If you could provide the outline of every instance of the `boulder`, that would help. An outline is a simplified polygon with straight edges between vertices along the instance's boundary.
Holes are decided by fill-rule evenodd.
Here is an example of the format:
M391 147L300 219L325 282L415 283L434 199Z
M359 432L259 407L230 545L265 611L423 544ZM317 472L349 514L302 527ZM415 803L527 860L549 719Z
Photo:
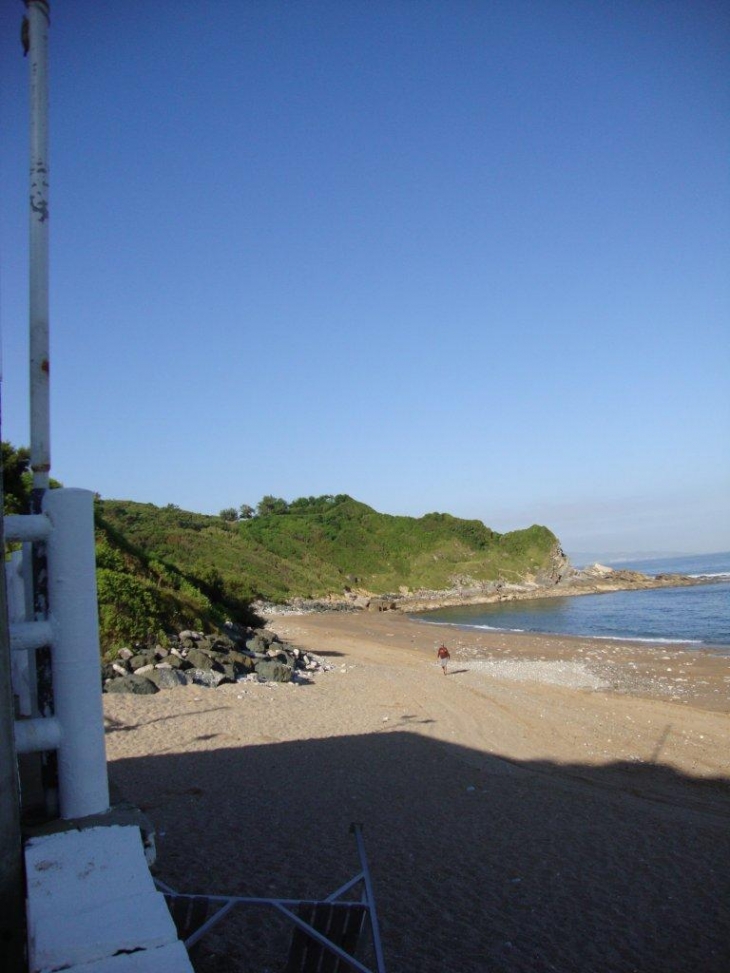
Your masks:
M261 660L256 663L255 671L258 676L268 681L285 683L291 681L293 673L292 667L279 661L267 660Z
M235 682L237 677L236 667L231 663L224 663L216 662L213 671L222 674L224 678L220 682Z
M178 670L192 667L192 665L178 655L170 654L166 659L164 664L169 667Z
M153 652L145 652L134 655L128 660L128 664L131 670L135 671L145 666L154 664L156 660Z
M146 674L146 678L155 684L160 689L170 689L175 688L181 685L186 685L191 681L184 672L168 667L163 668L156 668Z
M205 686L211 688L215 688L226 678L224 674L211 669L192 668L185 671L185 675L189 681L197 685Z
M248 639L245 643L246 648L250 651L257 654L264 654L268 647L269 641L263 638L258 634Z
M124 677L111 680L105 685L106 692L121 693L146 694L153 694L159 692L159 687L146 676L139 676L135 674L131 674Z
M189 650L186 656L186 660L192 667L197 669L208 670L212 668L213 662L209 656L198 648L194 648Z
M249 671L252 671L254 667L254 660L250 655L234 650L228 653L227 660L235 665L245 668Z

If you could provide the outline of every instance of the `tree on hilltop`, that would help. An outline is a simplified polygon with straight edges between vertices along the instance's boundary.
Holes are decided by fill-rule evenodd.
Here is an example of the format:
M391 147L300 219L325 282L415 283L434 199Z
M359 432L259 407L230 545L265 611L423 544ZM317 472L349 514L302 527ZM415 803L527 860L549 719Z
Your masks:
M284 499L274 497L270 495L266 495L258 503L256 510L257 516L266 516L274 514L283 514L288 512L289 507L287 503Z
M219 516L222 520L229 522L234 522L238 520L238 513L236 509L231 507L232 508L225 508L220 511Z

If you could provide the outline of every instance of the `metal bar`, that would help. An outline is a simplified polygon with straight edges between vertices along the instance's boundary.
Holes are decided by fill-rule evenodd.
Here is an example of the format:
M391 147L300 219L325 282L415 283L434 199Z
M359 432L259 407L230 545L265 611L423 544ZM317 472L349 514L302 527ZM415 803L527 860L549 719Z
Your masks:
M326 948L345 961L361 973L372 973L371 968L364 965L354 957L338 946L309 924L294 913L277 902L272 900L272 905L290 919L293 923Z
M48 198L49 176L48 153L48 58L49 4L44 0L26 0L28 24L30 81L30 265L29 270L30 328L30 447L34 490L43 491L48 488L50 465L49 305L49 202Z
M54 633L52 658L54 706L55 715L62 727L62 739L57 753L61 818L69 819L107 812L109 805L109 791L105 747L101 681L99 674L100 647L99 642L93 509L93 493L88 490L66 488L46 491L43 507L54 525L48 543L50 618Z
M11 647L13 651L24 651L33 650L51 645L52 641L52 629L49 622L41 621L37 622L23 622L10 624L10 633Z
M33 542L47 539L51 530L50 520L43 514L32 514L24 515L16 514L5 517L5 539L9 541L16 541Z
M315 899L283 899L275 898L214 895L195 893L177 893L155 879L157 887L165 894L173 898L187 898L192 899L205 898L212 902L230 902L234 904L255 905L276 905L281 904L285 906L316 905L321 904L327 900ZM364 904L358 901L338 902L337 906L359 908Z
M13 732L14 715L13 692L11 677L11 659L6 594L5 571L0 580L0 950L4 958L4 968L10 973L21 973L26 970L25 953L26 934L24 900L25 895L24 870L20 822L20 797L17 758ZM3 502L2 471L0 467L0 549L4 549L2 508Z
M60 722L54 717L39 717L29 719L17 720L14 724L15 745L18 753L37 753L57 750L61 744L62 732Z
M366 891L371 926L371 930L376 959L378 973L386 973L379 928L371 879L362 834L362 825L358 823L352 823L351 828L356 840L363 873L363 878Z
M324 901L330 903L337 901L339 898L356 885L363 880L363 873L361 873L329 895Z
M237 902L231 901L224 905L188 938L184 942L185 947L189 950L193 946L231 910Z

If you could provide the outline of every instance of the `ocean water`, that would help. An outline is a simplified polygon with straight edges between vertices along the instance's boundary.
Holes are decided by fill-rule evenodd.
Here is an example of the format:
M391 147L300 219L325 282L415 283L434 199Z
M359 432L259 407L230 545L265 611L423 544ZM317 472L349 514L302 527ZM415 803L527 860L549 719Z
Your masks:
M669 643L688 643L688 647L707 648L730 655L730 553L719 554L630 562L612 565L651 574L672 573L712 577L715 582L684 588L610 592L604 594L549 598L497 604L445 608L415 616L418 620L462 627Z

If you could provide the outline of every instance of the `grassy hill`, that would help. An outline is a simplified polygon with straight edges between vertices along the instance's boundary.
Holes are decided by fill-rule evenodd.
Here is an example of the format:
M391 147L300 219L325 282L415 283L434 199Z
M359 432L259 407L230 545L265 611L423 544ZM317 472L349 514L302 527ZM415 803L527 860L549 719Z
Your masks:
M268 496L258 504L258 515L248 506L242 520L234 509L212 516L184 511L173 505L164 507L119 500L97 500L95 507L98 593L102 646L108 651L129 642L163 639L166 632L188 628L211 630L229 619L243 623L255 622L249 606L257 598L281 603L295 597L316 598L349 590L378 595L397 592L400 588L437 590L449 588L459 581L521 580L550 574L559 544L548 528L537 526L500 535L477 520L464 520L439 512L416 518L382 514L346 495L300 498L290 503ZM5 514L29 512L31 480L28 449L2 442L2 458Z
M434 512L418 518L382 514L346 495L299 499L278 512L233 522L217 517L183 511L171 505L163 508L128 501L104 500L97 503L97 555L102 626L106 641L144 637L130 630L130 619L162 628L164 624L207 626L221 621L223 617L243 618L252 599L283 601L296 596L314 598L351 589L381 594L407 588L450 588L456 578L512 581L549 572L558 541L547 528L537 526L500 535L479 522Z

